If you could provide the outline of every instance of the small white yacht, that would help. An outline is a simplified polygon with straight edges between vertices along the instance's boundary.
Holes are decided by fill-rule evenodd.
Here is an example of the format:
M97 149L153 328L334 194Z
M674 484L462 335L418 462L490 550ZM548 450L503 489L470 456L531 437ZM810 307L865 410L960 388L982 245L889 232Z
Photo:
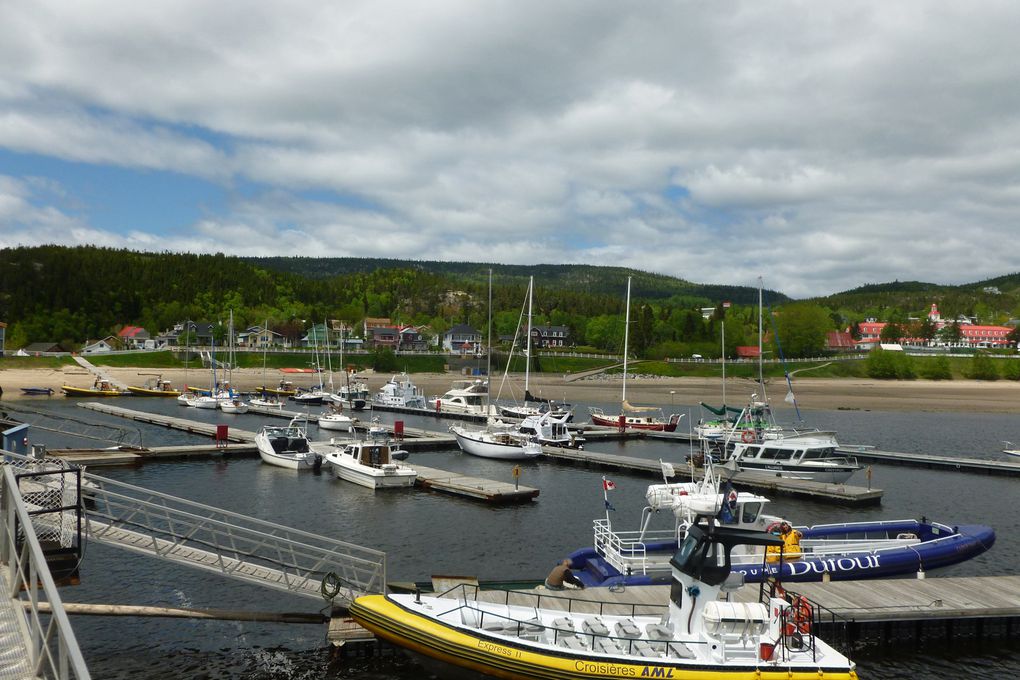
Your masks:
M512 426L498 422L481 429L456 425L450 427L450 431L454 434L461 449L466 453L480 457L509 460L519 460L533 458L542 454L542 445L532 437L522 433Z
M338 478L372 489L406 487L413 486L418 474L414 469L396 462L407 457L407 451L393 448L388 440L371 438L344 443L335 443L331 441L328 449L324 449L324 458Z
M335 404L331 404L318 416L318 427L325 430L344 431L349 431L357 420L343 413L341 407Z
M486 403L488 392L488 382L476 378L476 380L459 380L454 382L450 390L441 396L432 400L431 407L435 409L436 413L447 413L494 416L497 412L496 406Z
M249 405L237 396L232 399L218 402L219 408L225 413L243 414L248 412Z
M255 442L262 460L269 464L290 469L301 470L312 469L321 465L321 457L310 449L307 434L307 425L302 426L303 419L295 418L286 426L263 426L255 436Z
M518 432L537 440L541 445L582 449L585 440L579 431L570 430L567 424L571 415L569 412L555 418L554 412L548 411L541 415L532 415L525 418L518 426Z
M425 394L412 382L407 374L403 373L399 376L394 376L386 383L380 389L374 396L373 403L382 406L427 409Z

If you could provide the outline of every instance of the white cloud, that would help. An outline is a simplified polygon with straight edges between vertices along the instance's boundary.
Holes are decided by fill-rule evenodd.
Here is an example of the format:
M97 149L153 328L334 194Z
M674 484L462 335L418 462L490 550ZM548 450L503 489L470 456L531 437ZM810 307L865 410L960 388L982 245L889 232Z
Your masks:
M1020 186L1020 68L1014 56L1020 7L1003 1L970 6L921 2L826 4L736 2L554 5L526 0L485 3L462 1L251 4L246 2L59 2L41 0L0 9L0 149L93 165L176 173L221 185L226 203L177 233L118 232L97 227L88 196L61 195L14 169L0 186L0 242L97 242L152 249L219 250L241 254L286 253L623 264L713 283L765 282L792 295L818 294L894 278L960 282L1014 270L1020 251L1014 235ZM239 199L232 187L248 181L259 185Z

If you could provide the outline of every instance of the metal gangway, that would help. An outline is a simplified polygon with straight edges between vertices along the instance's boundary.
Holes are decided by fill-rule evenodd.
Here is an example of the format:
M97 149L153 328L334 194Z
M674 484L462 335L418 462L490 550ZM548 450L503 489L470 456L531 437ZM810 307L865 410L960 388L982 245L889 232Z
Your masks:
M71 356L78 364L100 379L105 380L119 389L123 391L127 391L127 385L121 381L112 378L108 373L96 366L80 355L75 354Z
M98 476L84 473L83 487L87 539L210 572L257 585L343 605L363 594L384 592L386 581L385 553Z
M92 440L112 443L118 446L134 446L139 447L143 444L140 428L126 427L92 421L43 409L7 402L0 407L0 412L6 413L8 418L20 423L26 423L37 429Z
M48 545L51 553L65 548L76 549L81 518L77 479L79 471L70 469L60 461L38 461L6 453L0 471L0 623L0 679L45 678L59 680L87 680L91 677L80 650L48 565L44 543Z

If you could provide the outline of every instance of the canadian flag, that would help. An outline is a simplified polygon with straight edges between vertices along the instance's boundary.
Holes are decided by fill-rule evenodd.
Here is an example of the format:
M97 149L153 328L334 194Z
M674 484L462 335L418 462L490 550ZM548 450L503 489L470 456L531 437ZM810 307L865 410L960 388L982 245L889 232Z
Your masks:
M616 484L614 482L607 479L603 477L603 486L604 490L613 490L616 488Z

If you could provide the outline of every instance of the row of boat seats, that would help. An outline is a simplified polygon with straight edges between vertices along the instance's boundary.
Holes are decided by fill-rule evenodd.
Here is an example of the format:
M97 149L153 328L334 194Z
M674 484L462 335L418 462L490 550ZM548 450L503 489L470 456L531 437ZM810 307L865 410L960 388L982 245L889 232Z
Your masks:
M582 630L587 634L606 637L609 636L609 630L600 617L592 617L590 618L585 618L582 623Z

